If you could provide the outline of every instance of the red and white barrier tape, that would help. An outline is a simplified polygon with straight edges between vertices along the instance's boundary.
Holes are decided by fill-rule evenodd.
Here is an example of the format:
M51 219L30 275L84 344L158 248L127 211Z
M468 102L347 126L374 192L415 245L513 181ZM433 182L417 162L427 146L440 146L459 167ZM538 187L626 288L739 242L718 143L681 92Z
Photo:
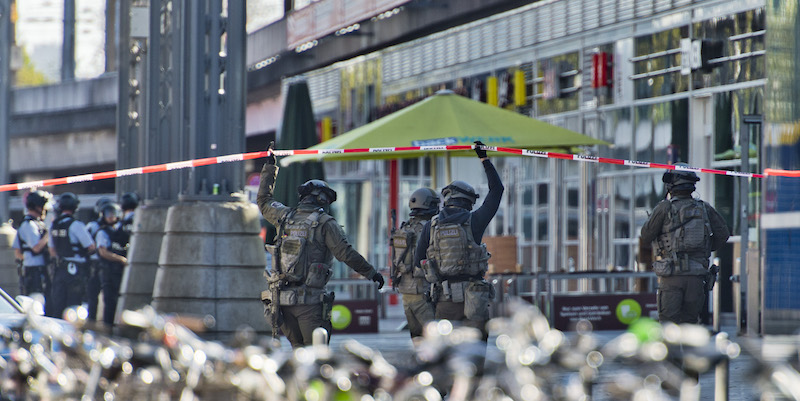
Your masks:
M195 167L262 158L270 154L266 151L260 151L168 163L135 168L35 181L0 185L0 192L4 192L30 188L35 188L106 179L159 172ZM768 176L800 177L800 171L792 170L786 170L766 169L763 174L713 169L678 166L665 164L591 156L491 146L484 146L485 150L528 156L620 165L627 166L673 170L692 171L698 173L704 173L753 178L764 178ZM337 149L311 150L307 149L299 150L275 150L274 155L279 156L351 153L378 153L412 151L454 151L474 149L474 145L442 145L440 146L425 146Z

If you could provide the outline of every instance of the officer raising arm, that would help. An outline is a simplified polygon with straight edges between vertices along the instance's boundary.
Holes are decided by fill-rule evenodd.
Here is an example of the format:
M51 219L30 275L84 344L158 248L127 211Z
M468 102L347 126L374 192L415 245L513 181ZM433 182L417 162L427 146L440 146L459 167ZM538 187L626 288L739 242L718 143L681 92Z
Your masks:
M485 326L489 316L489 300L491 296L491 286L482 278L487 271L489 255L481 241L485 230L497 211L504 191L504 187L496 170L482 147L483 143L477 141L475 150L483 165L488 180L489 192L482 205L476 211L470 212L479 196L472 186L462 181L454 181L443 189L444 207L439 214L424 226L417 242L414 260L414 265L422 268L428 281L433 284L432 297L439 300L436 304L436 319L448 319L452 321L459 321L468 326L480 329L485 342L488 336Z
M278 328L285 334L294 348L312 345L312 331L320 326L330 333L331 329L330 315L333 301L333 293L326 292L325 287L332 273L332 258L338 259L363 276L378 283L380 289L384 283L383 276L349 244L343 231L336 221L323 209L336 200L336 193L322 180L311 180L298 187L300 201L296 207L285 206L273 198L273 191L278 172L275 155L271 153L262 169L257 202L264 218L277 227L278 231L273 251L273 268L268 277L269 290L262 292L262 300L267 308L265 312L269 317L275 334Z
M704 201L692 197L696 182L700 180L694 172L683 170L667 170L662 176L669 198L659 202L641 229L641 240L645 243L652 243L656 253L653 264L653 270L659 276L658 293L658 305L659 321L663 322L686 323L697 324L705 298L704 282L709 272L709 260L711 252L723 247L731 233L723 219L715 209ZM687 166L684 162L675 166Z

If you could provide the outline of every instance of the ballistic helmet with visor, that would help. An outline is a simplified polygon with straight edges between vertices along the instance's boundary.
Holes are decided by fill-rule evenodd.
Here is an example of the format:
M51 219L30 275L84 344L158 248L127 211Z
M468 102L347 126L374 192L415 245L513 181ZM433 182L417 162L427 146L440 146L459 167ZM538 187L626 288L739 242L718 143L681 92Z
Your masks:
M133 210L137 208L139 204L140 200L139 196L133 192L129 192L122 195L121 200L121 208L124 210Z
M299 186L297 190L300 198L302 200L308 196L316 196L315 203L322 204L328 204L333 203L336 199L336 192L324 181L316 179L312 179Z
M51 194L47 192L39 190L36 190L28 194L25 200L25 205L27 209L33 209L37 207L44 208L47 203L51 198Z
M439 209L440 197L433 189L423 187L416 190L412 193L409 199L409 207L413 214L437 214Z
M679 170L669 170L665 171L662 177L662 182L666 184L667 191L680 190L694 190L695 185L700 179L694 171ZM689 167L688 164L681 162L674 166Z
M65 192L60 195L57 201L56 208L59 212L62 212L68 210L73 212L77 210L79 205L79 201L78 196L71 192Z
M94 211L96 214L100 215L102 214L103 206L114 201L107 197L102 197L97 200L95 204Z
M457 180L451 183L442 189L442 194L445 206L456 206L463 207L468 203L470 209L479 197L479 195L471 185L463 181Z
M104 205L101 210L103 219L106 219L110 217L114 217L118 219L122 217L122 208L117 203L113 202L109 202Z

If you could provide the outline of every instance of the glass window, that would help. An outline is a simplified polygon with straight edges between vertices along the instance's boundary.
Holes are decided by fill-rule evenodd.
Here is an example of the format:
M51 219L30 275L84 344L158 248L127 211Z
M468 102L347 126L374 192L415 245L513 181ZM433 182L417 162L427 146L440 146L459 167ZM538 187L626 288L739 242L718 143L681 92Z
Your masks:
M600 118L602 122L599 126L599 138L612 144L612 146L598 146L598 156L619 159L631 159L632 139L631 116L631 112L630 108L624 108L600 113ZM597 167L599 172L610 171L618 172L622 167L609 164L600 163Z
M636 107L635 136L636 160L654 162L666 164L673 164L679 161L687 161L689 152L688 146L689 138L688 99L680 99L670 102Z
M573 52L542 60L537 63L537 76L540 81L535 85L537 97L537 115L543 115L578 110L579 106L581 82L580 63L580 56L578 52Z
M640 99L661 96L687 91L689 87L689 81L688 76L681 75L680 69L681 63L680 44L681 38L688 38L688 25L653 34L635 38L635 54L637 58L634 64L634 72L635 76L634 85L636 98ZM655 56L651 55L666 52L661 55Z
M765 13L763 9L751 10L734 15L716 18L700 22L694 24L693 31L696 39L718 42L722 46L721 57L732 57L735 59L713 64L714 68L709 72L697 70L692 73L694 88L702 88L742 82L765 78L765 56L759 53L765 51Z

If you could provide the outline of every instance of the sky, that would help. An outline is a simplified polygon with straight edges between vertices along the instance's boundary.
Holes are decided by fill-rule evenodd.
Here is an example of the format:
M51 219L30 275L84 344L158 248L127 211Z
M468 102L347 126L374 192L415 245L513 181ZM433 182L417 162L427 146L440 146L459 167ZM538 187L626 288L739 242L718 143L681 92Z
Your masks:
M16 45L23 47L37 70L43 73L51 82L60 81L61 50L63 31L63 0L17 0L18 20L16 26ZM75 75L77 79L86 79L96 77L103 73L105 61L105 0L76 0L76 23L75 56L76 68ZM247 31L252 32L282 17L283 0L247 0Z

